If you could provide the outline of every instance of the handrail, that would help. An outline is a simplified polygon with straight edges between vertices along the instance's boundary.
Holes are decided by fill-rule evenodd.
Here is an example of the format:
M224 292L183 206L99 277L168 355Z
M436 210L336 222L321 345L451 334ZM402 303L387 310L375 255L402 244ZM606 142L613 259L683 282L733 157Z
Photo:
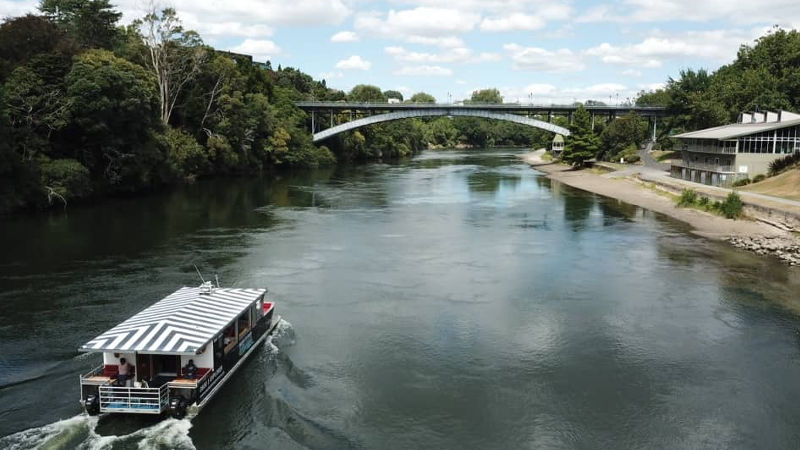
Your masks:
M153 388L118 386L113 386L107 385L99 387L99 400L101 412L119 412L142 413L159 413L163 411L168 407L169 401L169 391L168 382L159 387Z
M80 377L81 380L94 376L98 375L103 372L104 368L104 365L100 365L94 368L89 372L85 374L81 374Z
M340 108L352 107L357 108L405 109L422 108L478 108L483 109L488 108L511 109L537 109L541 108L550 109L566 109L573 110L578 107L573 104L552 104L516 103L482 103L474 102L452 103L427 103L419 102L415 103L407 102L396 103L382 102L333 101L298 101L294 103L299 107ZM631 110L638 111L666 112L666 107L654 106L620 105L583 105L587 110L614 111L627 111Z

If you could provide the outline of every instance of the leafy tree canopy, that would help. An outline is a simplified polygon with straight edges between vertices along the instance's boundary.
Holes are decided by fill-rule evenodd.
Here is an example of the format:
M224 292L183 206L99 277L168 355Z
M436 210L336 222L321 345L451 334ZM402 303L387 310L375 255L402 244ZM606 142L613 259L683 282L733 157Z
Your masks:
M498 89L494 88L489 89L477 90L472 93L470 101L472 103L483 103L496 104L503 103L503 98L500 93Z
M360 84L353 87L348 95L348 100L358 102L386 102L387 98L378 86Z
M427 93L423 92L418 92L411 96L412 97L408 100L412 103L435 103L436 101L435 97Z
M383 92L383 95L388 99L396 99L402 102L404 99L403 95L399 91L393 90L388 90Z

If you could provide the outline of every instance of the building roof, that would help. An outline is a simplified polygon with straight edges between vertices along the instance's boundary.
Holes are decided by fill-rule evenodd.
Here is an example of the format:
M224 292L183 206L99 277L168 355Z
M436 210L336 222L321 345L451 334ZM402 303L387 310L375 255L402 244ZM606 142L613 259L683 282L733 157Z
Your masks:
M561 143L565 142L564 137L560 134L556 134L552 142L561 142Z
M184 287L175 292L86 343L78 350L89 352L97 351L136 352L170 354L194 354L234 320L266 291L266 289L239 289L215 288L208 293L199 287Z
M794 119L785 121L775 122L741 123L731 124L699 130L680 134L673 136L674 138L687 139L713 139L722 140L729 139L792 126L800 125L800 119Z

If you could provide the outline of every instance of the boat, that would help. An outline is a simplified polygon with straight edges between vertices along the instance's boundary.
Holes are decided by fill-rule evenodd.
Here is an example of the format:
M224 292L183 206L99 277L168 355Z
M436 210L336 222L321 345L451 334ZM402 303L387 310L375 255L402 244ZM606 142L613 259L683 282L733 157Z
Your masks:
M81 346L80 352L102 352L103 364L80 376L81 405L89 415L112 413L161 415L179 418L203 408L265 339L274 332L281 317L274 314L276 304L266 300L267 289L220 288L207 280L198 287L183 287Z

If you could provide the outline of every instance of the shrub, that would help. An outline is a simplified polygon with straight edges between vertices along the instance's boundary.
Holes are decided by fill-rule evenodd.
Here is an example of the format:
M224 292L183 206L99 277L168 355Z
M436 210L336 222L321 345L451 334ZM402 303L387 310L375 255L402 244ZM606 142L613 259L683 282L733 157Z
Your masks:
M708 208L710 204L710 201L708 197L704 196L698 200L698 205L704 208Z
M753 183L757 183L764 180L766 177L766 175L764 174L759 174L755 176L752 181Z
M193 136L179 129L168 127L161 137L162 146L166 149L167 156L167 160L174 175L178 178L201 174L205 169L208 163L208 157L204 149Z
M697 200L697 194L695 190L689 189L684 189L681 194L680 198L678 200L678 206L690 206L694 204Z
M749 178L746 178L735 181L733 184L734 187L739 187L747 185L751 183L751 181Z
M41 180L42 186L48 194L48 199L52 204L54 195L61 198L65 203L67 199L73 199L88 196L91 191L91 183L89 170L79 162L73 159L56 159L43 162L40 167L41 173Z
M800 162L800 152L796 152L781 158L777 159L771 162L769 168L769 175L772 176L776 175Z
M740 217L742 214L743 204L741 199L739 195L735 192L731 192L726 198L720 205L719 209L722 214L726 217L730 219L734 219Z

